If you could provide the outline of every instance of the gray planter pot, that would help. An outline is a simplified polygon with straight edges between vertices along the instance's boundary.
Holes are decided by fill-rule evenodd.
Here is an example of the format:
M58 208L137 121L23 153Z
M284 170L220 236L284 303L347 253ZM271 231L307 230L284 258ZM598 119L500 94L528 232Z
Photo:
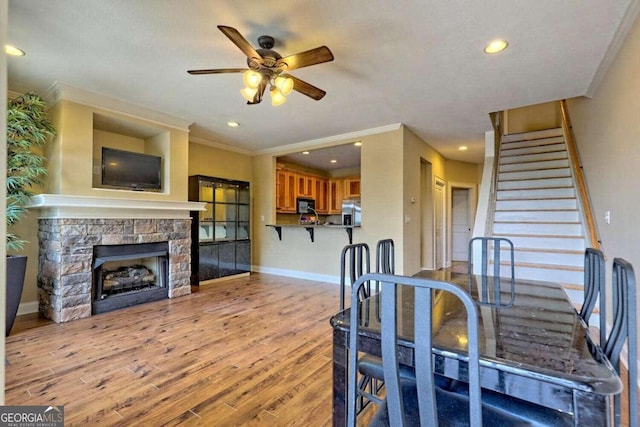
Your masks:
M9 336L11 330L17 313L23 288L27 262L27 256L7 256L6 261L6 291L7 295L6 302L6 336Z

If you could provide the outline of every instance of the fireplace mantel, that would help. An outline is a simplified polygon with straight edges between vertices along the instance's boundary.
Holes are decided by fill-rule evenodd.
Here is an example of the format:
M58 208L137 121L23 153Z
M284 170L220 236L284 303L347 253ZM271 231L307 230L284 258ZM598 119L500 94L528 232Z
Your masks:
M115 218L183 218L188 217L190 211L205 211L205 203L199 202L184 202L142 199L107 197L84 196L51 194L40 194L32 197L30 207L43 210L41 217L58 218L64 217L83 218L98 218L102 217Z

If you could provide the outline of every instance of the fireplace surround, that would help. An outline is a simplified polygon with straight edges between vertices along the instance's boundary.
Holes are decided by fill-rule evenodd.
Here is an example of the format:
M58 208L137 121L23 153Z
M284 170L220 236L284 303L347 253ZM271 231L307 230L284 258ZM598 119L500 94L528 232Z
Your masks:
M48 318L59 323L92 316L92 266L94 259L94 246L125 245L140 243L166 242L168 247L168 263L167 296L171 298L190 294L190 219L86 218L41 218L39 222L39 258L38 281L39 310Z

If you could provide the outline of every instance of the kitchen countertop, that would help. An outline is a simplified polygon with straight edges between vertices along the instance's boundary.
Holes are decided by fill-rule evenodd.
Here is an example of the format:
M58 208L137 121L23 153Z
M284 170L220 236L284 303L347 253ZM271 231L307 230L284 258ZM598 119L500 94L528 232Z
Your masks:
M277 233L280 241L282 238L282 228L303 228L307 230L310 236L312 242L314 242L314 235L315 229L329 228L340 229L344 229L347 233L349 240L349 244L352 244L352 233L354 228L360 228L360 225L349 225L335 224L295 223L283 223L279 224L266 224L267 227L271 227L275 229Z

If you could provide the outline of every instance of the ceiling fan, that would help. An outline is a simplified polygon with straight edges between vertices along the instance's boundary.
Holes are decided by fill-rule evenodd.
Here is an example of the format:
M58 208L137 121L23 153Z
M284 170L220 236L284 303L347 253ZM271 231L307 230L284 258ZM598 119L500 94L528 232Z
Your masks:
M187 72L193 75L231 73L243 73L243 79L246 87L240 91L250 105L260 103L267 87L270 87L270 93L273 105L280 105L286 101L286 97L293 89L315 100L321 100L327 92L287 73L292 70L331 61L335 58L328 47L323 46L284 57L272 49L274 45L274 37L264 35L258 38L259 49L254 49L251 45L235 28L219 25L218 27L247 57L248 68L235 68L188 70Z

